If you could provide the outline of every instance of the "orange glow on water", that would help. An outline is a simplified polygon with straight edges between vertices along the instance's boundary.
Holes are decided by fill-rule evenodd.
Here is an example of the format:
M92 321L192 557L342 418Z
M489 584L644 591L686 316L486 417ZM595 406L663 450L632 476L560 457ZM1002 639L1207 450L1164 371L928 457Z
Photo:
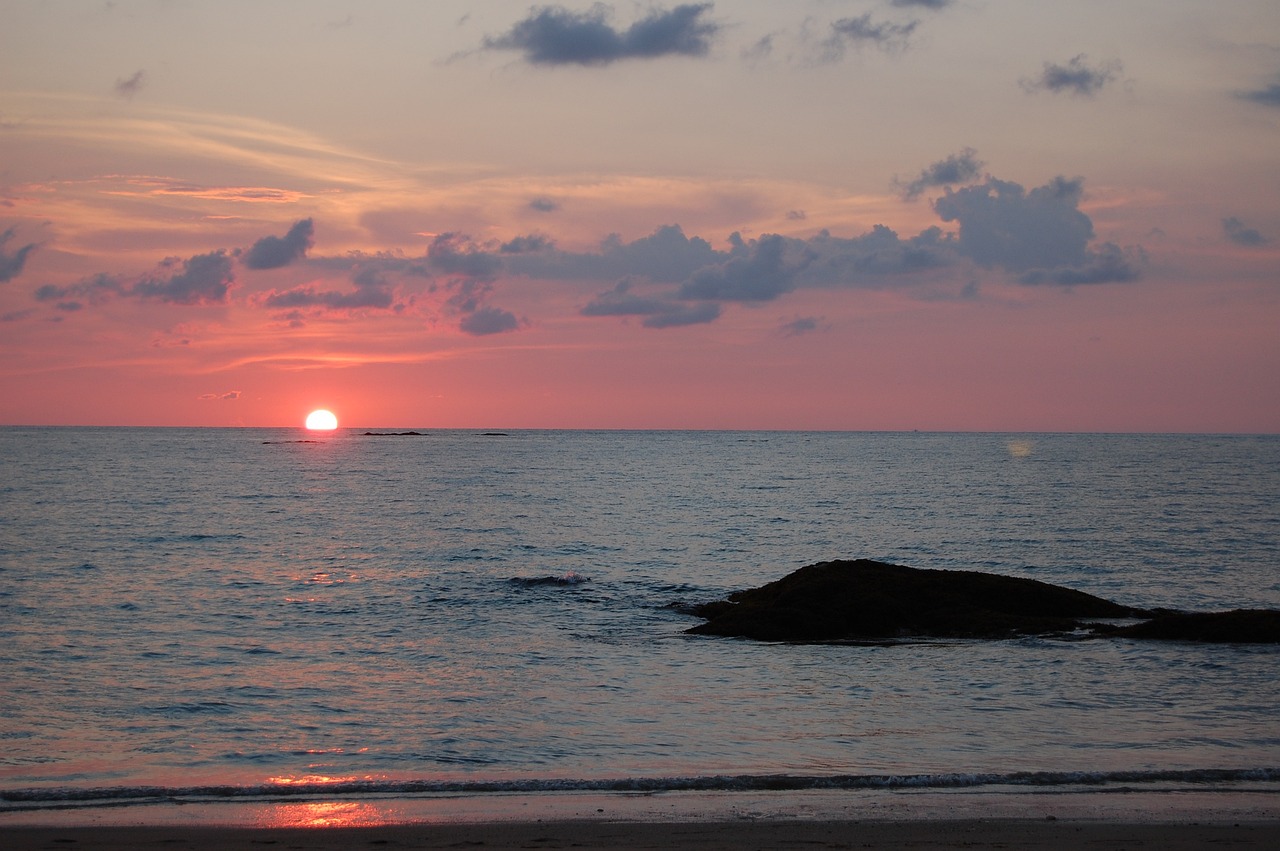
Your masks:
M275 805L265 812L260 821L260 826L275 828L312 828L367 827L395 822L395 815L372 804L363 802L306 802Z
M332 776L316 774L309 774L300 776L277 776L268 778L268 783L284 786L309 785L323 785L352 782L362 779L370 779L353 776Z

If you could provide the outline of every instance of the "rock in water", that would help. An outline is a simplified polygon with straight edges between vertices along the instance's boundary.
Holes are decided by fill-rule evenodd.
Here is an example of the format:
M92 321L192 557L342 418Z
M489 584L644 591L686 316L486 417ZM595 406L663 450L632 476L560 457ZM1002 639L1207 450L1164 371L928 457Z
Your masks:
M686 631L693 634L733 636L772 641L825 641L894 639L912 637L987 638L1066 632L1076 629L1083 618L1147 617L1148 613L1078 591L1037 581L978 572L920 569L863 559L830 561L806 566L775 582L731 595L728 600L697 606L693 613L709 621Z
M1152 620L1111 630L1106 630L1107 634L1130 638L1189 641L1209 643L1280 643L1280 611L1239 609L1225 612L1160 612Z

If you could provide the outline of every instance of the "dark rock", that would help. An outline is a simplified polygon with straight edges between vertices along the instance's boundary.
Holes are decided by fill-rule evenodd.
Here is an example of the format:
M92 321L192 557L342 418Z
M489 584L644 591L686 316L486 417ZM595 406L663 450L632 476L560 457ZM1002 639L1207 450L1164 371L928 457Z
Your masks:
M394 432L380 432L366 431L362 436L423 436L422 433L416 431Z
M686 631L693 634L735 636L774 641L835 641L917 637L988 638L1070 632L1079 628L1081 619L1143 617L1148 613L1081 592L1033 580L978 572L918 569L863 559L854 561L831 561L808 566L762 587L732 594L729 599L696 607L695 613L709 621Z
M1162 612L1150 620L1135 625L1103 630L1108 634L1121 637L1145 639L1176 640L1212 643L1280 643L1280 611L1239 609L1223 612L1193 613L1183 612Z

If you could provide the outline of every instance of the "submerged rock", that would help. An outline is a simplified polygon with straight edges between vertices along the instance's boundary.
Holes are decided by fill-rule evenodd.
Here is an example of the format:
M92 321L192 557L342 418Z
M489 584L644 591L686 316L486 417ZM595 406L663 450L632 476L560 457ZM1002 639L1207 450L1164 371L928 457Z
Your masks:
M804 567L773 583L732 594L727 600L694 606L690 612L708 621L685 631L692 634L741 637L770 641L822 642L829 641L879 641L909 638L1002 638L1026 635L1071 634L1078 637L1115 637L1216 642L1280 642L1280 610L1244 610L1216 613L1195 613L1137 609L1072 589L1028 579L979 572L920 569L863 559L822 562ZM1127 619L1142 618L1142 623L1121 626L1097 623L1093 619Z

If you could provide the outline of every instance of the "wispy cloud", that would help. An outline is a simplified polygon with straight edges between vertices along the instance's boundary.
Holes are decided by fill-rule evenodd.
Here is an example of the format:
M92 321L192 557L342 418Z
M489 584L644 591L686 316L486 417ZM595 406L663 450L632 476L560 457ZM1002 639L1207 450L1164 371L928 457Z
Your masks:
M1276 82L1262 88L1240 92L1236 95L1241 99L1265 106L1280 107L1280 82Z
M1027 92L1047 91L1054 93L1065 93L1082 97L1092 97L1117 78L1122 69L1121 63L1115 60L1092 67L1088 66L1085 54L1079 54L1064 64L1046 62L1041 73L1036 77L1022 79L1021 84Z
M1256 229L1248 227L1239 219L1234 217L1223 218L1222 224L1225 235L1231 241L1240 245L1252 247L1265 244L1269 241Z
M952 155L927 167L914 179L904 182L895 180L906 200L914 200L927 190L933 188L958 185L972 181L979 177L984 163L977 159L976 152L973 148L964 148L960 153Z
M6 282L21 274L28 257L37 247L37 243L30 243L18 248L13 254L5 250L5 246L12 240L16 231L16 227L11 227L0 234L0 282Z
M504 34L484 38L483 47L490 50L512 50L520 52L528 63L546 65L605 65L628 59L651 59L666 56L700 57L708 54L712 42L720 30L720 25L707 19L712 3L678 5L670 10L655 9L625 29L615 28L610 22L612 8L599 4L585 12L576 12L557 6L536 8Z
M871 46L887 52L900 52L908 46L910 38L921 23L917 20L901 23L873 20L871 12L857 17L839 19L830 25L831 35L823 44L823 60L836 61L844 55L847 46Z
M117 79L114 85L114 90L117 96L127 99L131 99L143 89L147 82L148 76L146 70L139 70L127 78L121 78Z

